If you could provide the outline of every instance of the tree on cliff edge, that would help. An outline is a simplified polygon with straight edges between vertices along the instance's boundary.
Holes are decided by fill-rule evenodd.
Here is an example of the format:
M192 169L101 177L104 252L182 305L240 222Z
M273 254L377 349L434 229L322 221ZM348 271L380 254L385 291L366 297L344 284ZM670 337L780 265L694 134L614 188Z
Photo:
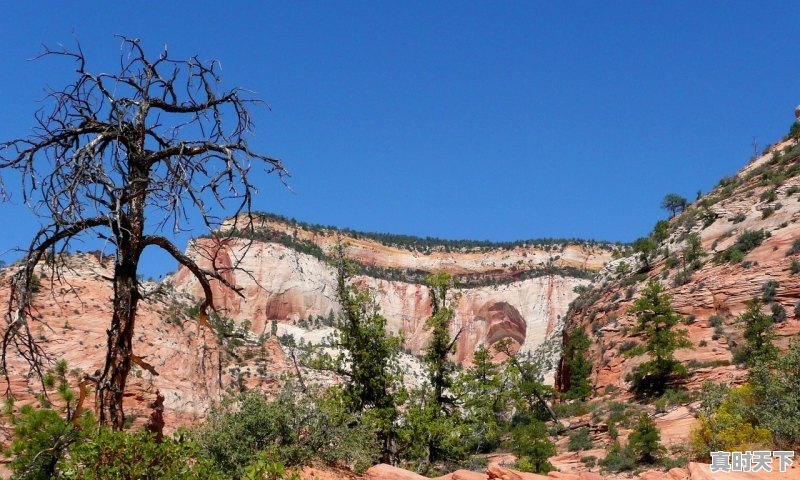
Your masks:
M214 258L217 247L197 254L207 257L209 268L202 267L159 232L166 230L182 231L191 211L208 228L218 246L225 240L213 233L222 220L213 213L214 208L229 211L234 217L250 212L252 196L256 189L250 180L251 167L259 166L282 177L287 173L279 160L251 151L246 139L253 126L248 108L256 101L240 88L220 92L219 63L197 59L177 60L170 57L166 49L156 58L148 58L137 39L122 38L120 65L116 73L89 73L82 50L46 50L42 56L67 58L76 62L75 82L62 89L49 91L30 136L0 144L0 190L7 199L3 180L20 177L22 199L44 223L27 248L17 273L12 277L2 341L2 367L8 381L6 359L11 347L41 376L48 355L36 342L29 323L36 319L29 292L40 262L52 273L50 279L58 279L65 265L60 253L67 252L72 241L93 234L114 247L113 289L113 313L107 328L108 342L104 366L97 377L87 378L95 383L100 422L121 430L124 424L123 397L132 362L154 372L153 368L135 355L132 344L138 302L142 297L137 276L141 254L148 247L160 247L193 273L205 293L198 320L207 325L207 311L214 308L210 281L235 289L222 275L237 267L218 268Z

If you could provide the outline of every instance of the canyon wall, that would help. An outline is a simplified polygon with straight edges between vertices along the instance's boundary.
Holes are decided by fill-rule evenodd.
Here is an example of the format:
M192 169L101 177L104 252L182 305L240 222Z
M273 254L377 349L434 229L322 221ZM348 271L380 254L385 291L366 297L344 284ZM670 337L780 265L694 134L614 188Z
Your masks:
M247 320L253 333L258 336L269 331L271 321L294 324L309 317L326 316L331 312L338 313L335 297L335 278L333 269L322 261L279 244L233 238L225 240L219 249L212 240L200 239L191 244L195 259L206 267L210 267L208 256L196 254L213 250L217 269L226 270L237 264L239 269L228 271L226 279L242 291L240 296L218 282L212 284L217 307L228 316L240 322ZM476 347L483 344L488 346L508 337L519 347L534 350L554 328L556 323L566 312L569 303L576 296L575 287L587 284L588 280L556 275L544 275L519 281L490 286L458 289L454 292L457 304L453 332L461 331L456 361L469 362ZM355 282L375 292L378 303L391 331L404 333L406 347L413 353L419 353L426 346L429 335L423 325L431 313L429 291L424 285L357 275ZM200 285L187 269L180 269L173 278L175 286L197 296L201 293Z

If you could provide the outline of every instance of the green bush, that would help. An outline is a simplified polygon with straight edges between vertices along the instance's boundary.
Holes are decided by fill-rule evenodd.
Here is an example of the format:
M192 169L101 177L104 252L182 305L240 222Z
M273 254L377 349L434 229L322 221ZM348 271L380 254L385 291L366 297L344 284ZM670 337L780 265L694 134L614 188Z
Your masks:
M791 248L787 251L786 255L789 256L793 255L800 254L800 238L793 240L793 242Z
M301 480L300 474L295 470L287 470L282 463L273 461L269 454L262 454L255 462L247 466L241 480Z
M28 287L30 292L36 294L34 293L38 293L41 289L41 279L39 275L35 274L33 274L30 279L29 287Z
M800 139L800 121L796 121L791 125L790 130L788 136L788 138L795 139Z
M624 357L629 358L643 354L647 351L645 345L641 344L634 340L625 340L619 347L619 351Z
M785 308L781 304L777 303L773 303L771 306L772 319L774 323L781 323L786 321L788 315Z
M628 446L623 448L620 443L615 441L608 450L606 456L599 463L604 470L615 473L633 470L636 466L636 453Z
M697 459L708 461L711 452L720 450L737 451L770 449L793 450L800 448L800 409L800 343L795 342L786 351L771 362L759 361L750 371L747 383L734 389L709 383L703 384L698 428L692 433L692 447Z
M120 480L137 479L190 480L223 479L211 461L200 455L194 442L165 437L159 442L152 433L145 431L131 433L101 428L97 434L89 440L75 445L70 451L70 456L64 468L64 478L79 480Z
M563 402L555 404L552 408L559 417L567 417L580 416L590 412L589 407L587 402L579 400L568 402Z
M21 407L19 415L11 417L11 424L13 428L13 439L7 452L13 457L9 465L16 479L33 480L58 478L63 467L62 463L69 447L72 443L80 441L85 437L85 429L77 429L54 410L47 408L35 408L29 405ZM7 404L7 410L12 411L13 403Z
M679 287L685 285L691 282L692 275L691 271L686 270L680 271L675 274L673 280L673 287Z
M155 436L147 431L132 433L124 431L113 431L104 427L98 428L90 415L83 415L76 425L62 417L59 412L48 408L35 408L29 405L21 407L19 416L12 416L13 440L8 452L13 458L10 463L14 479L108 480L147 479L177 480L214 479L223 478L210 460L206 460L199 452L194 442L166 437L157 442Z
M725 320L723 316L719 315L714 315L708 318L708 326L713 327L719 327L723 325L724 321Z
M740 263L746 254L761 244L768 235L763 229L758 230L748 230L744 232L739 236L734 244L725 250L716 254L713 260L717 263L729 262L734 263Z
M687 390L679 389L667 389L654 403L658 412L662 413L666 411L668 407L689 403L691 396Z
M751 386L747 385L731 390L719 386L711 387L707 383L703 391L712 393L708 398L704 395L698 427L693 431L691 443L695 457L701 461L709 461L711 451L739 451L754 450L773 447L770 431L758 425L757 415L754 409L757 403Z
M568 451L578 452L591 449L593 445L588 427L584 427L568 433L569 440L568 445Z
M790 270L791 274L795 275L799 273L800 273L800 260L796 259L792 259L790 267Z
M630 265L624 262L620 262L615 269L615 273L618 275L624 275L630 272Z
M584 329L579 327L569 332L567 344L564 350L563 361L569 373L568 380L568 385L565 392L565 398L584 400L592 393L593 389L590 380L592 366L588 354L588 349L591 343Z
M609 406L609 415L607 421L608 425L617 424L621 424L627 426L631 415L631 411L625 403L614 401Z
M273 459L287 466L304 465L315 459L331 464L343 463L358 471L369 466L376 460L378 448L374 435L365 423L346 411L337 390L322 392L311 391L307 394L299 394L289 385L272 401L257 393L247 393L212 411L206 424L193 433L204 456L211 459L222 472L237 478L243 474L245 467L258 459L262 452L269 451Z
M768 361L774 358L777 354L777 348L773 345L774 333L774 323L771 315L767 315L761 311L762 305L758 298L747 302L747 310L738 317L737 322L744 325L744 330L743 335L746 342L745 346L740 350L735 353L734 357L737 362L753 365L763 361Z
M670 470L674 468L685 468L689 463L689 459L685 456L679 456L674 458L667 457L661 458L661 464L664 470Z
M784 450L796 450L800 449L800 383L800 342L795 341L788 350L784 352L772 363L761 363L755 366L750 372L748 382L752 389L753 399L752 411L758 425L768 430L771 434L776 446Z
M778 281L773 280L769 280L763 284L761 288L762 294L762 301L766 303L772 302L777 294L778 289L780 285Z
M555 467L549 462L548 458L556 454L556 449L554 444L549 440L547 431L543 422L533 419L528 419L528 421L516 425L511 432L511 449L518 459L517 468L522 471L531 472L542 474L555 470Z

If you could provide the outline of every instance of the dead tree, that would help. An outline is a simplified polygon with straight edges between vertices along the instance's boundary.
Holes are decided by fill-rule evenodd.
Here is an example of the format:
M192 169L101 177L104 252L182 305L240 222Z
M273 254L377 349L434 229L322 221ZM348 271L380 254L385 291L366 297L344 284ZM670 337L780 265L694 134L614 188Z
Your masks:
M221 215L247 218L256 189L251 180L251 168L258 167L283 178L287 173L280 160L254 152L246 142L253 125L248 108L259 102L243 89L220 90L219 64L215 61L175 60L164 50L155 58L148 58L138 39L120 37L123 49L117 73L90 73L82 49L46 49L42 56L68 58L76 63L76 81L61 90L50 90L30 136L0 144L0 184L4 200L10 197L2 179L21 178L21 198L46 225L33 237L12 280L2 344L2 366L8 383L7 354L13 348L40 376L46 353L32 335L29 320L35 319L30 292L36 269L46 264L59 279L61 255L76 238L95 235L114 249L113 284L113 313L108 326L107 352L103 369L95 380L100 422L121 430L124 423L123 396L132 361L149 368L132 350L138 300L142 297L137 277L141 255L148 246L163 249L196 277L204 292L199 319L203 324L209 309L214 309L211 281L233 288L211 257L208 267L201 267L192 256L184 254L162 231L182 232L193 220L209 231L212 241L222 242ZM231 228L238 231L253 227L252 223Z

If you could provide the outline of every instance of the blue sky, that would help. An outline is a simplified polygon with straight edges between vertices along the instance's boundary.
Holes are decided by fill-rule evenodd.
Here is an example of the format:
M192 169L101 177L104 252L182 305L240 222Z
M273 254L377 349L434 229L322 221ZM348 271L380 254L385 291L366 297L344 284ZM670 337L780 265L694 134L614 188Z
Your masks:
M662 195L674 191L691 198L744 165L753 151L753 137L762 146L788 132L799 97L797 27L800 23L800 2L408 2L84 2L68 5L63 2L14 2L4 7L0 43L3 72L0 76L0 139L26 135L45 85L60 86L69 79L71 64L61 61L27 62L44 45L71 44L75 33L87 54L90 68L109 71L118 61L119 45L115 32L137 37L154 53L166 42L175 56L198 55L222 61L225 85L252 88L273 107L256 112L257 131L250 144L266 153L282 158L292 174L290 192L273 178L261 177L256 207L312 222L369 230L455 238L503 240L538 237L582 237L628 241L647 232L664 213L658 209ZM39 223L23 205L0 206L4 233L0 239L0 252L27 243ZM175 267L162 257L146 256L144 273L153 276ZM176 238L184 246L187 234Z

